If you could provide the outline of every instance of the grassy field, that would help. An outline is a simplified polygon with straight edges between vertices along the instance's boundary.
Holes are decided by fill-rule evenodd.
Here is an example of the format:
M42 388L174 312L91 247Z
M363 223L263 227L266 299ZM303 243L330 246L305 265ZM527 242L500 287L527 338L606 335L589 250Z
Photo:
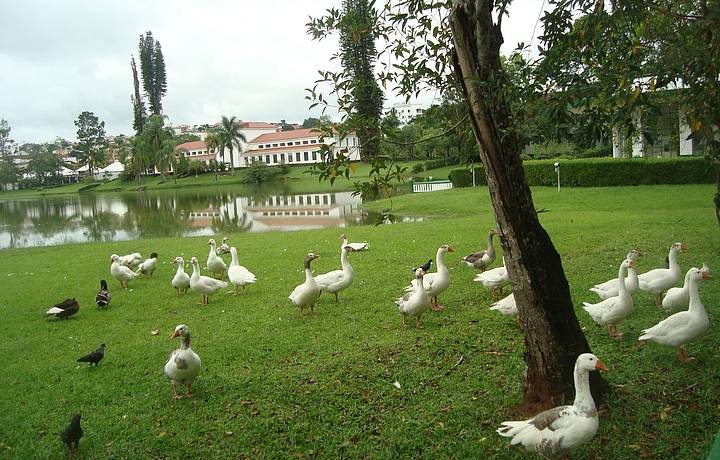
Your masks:
M135 191L140 189L149 190L157 190L192 187L224 186L242 184L242 170L238 169L235 175L231 175L227 172L217 176L211 173L202 174L197 177L193 176L186 177L175 180L170 175L165 180L159 176L152 176L144 177L141 182L115 180L97 183L91 192L114 192ZM276 183L292 187L293 192L301 193L318 192L329 190L352 190L353 182L366 179L370 171L370 165L362 163L356 163L356 169L349 179L339 177L333 185L326 181L320 182L318 178L307 173L309 165L290 166L289 172L274 179ZM42 187L4 192L0 192L0 199L11 199L27 197L77 193L82 188L92 183L77 183L60 186L50 187ZM411 174L410 170L415 162L402 162L401 165L409 167L405 176L408 178L412 176L423 177L431 176L436 179L446 179L450 171L459 167L458 165L425 171L417 174Z
M320 273L339 267L339 229L278 233L228 235L244 263L260 280L242 296L215 295L208 306L198 305L199 295L176 296L169 283L173 273L170 261L176 256L207 258L205 238L161 239L2 251L0 308L3 318L3 410L0 416L0 458L60 458L66 452L57 435L76 411L82 414L85 433L77 458L338 458L525 458L524 453L493 432L500 422L514 417L510 408L521 400L523 338L515 321L487 310L492 297L472 279L476 272L458 263L460 256L483 247L486 230L494 225L487 191L479 188L394 197L394 213L428 217L424 222L344 229L353 241L370 240L371 250L349 256L358 277L336 305L330 296L321 296L314 317L301 317L286 297L303 279L302 258L310 250L323 256L313 266ZM648 293L635 294L635 313L620 326L626 337L614 342L578 305L596 299L586 289L617 274L617 265L631 247L640 248L639 272L661 266L671 242L684 241L690 249L679 257L683 269L706 262L712 268L720 267L720 254L711 198L712 185L580 189L533 189L542 221L561 254L578 316L594 352L608 365L611 390L600 413L600 432L576 458L704 458L720 425L720 330L717 326L720 289L716 281L705 282L700 291L712 321L711 331L688 348L696 360L680 367L674 349L636 342L640 331L664 318ZM447 259L454 283L441 298L446 310L425 315L425 329L403 328L393 300L411 278L411 268L433 256L443 242L457 249ZM162 368L170 351L180 344L167 339L177 324L188 324L203 365L192 399L175 400ZM131 291L121 291L117 281L109 278L109 255L158 251L161 262L154 278L130 281ZM70 320L43 319L50 305L73 295L82 310ZM100 278L108 278L113 299L107 312L96 309L94 299ZM94 370L74 360L95 349L101 341L107 344L106 359ZM368 206L379 210L389 205L378 201Z

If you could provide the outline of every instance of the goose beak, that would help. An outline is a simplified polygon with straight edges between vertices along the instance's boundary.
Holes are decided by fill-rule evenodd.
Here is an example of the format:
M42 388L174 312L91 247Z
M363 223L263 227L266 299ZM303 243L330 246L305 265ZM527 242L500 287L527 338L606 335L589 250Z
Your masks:
M635 268L635 265L636 267L635 261L631 260L630 259L628 266L631 268Z
M455 252L453 248L452 247L448 247L448 252Z
M684 251L688 250L688 245L684 243L681 243L680 248L680 249Z
M179 333L176 329L170 337L169 340L173 339L179 336Z
M707 280L713 279L710 273L706 271L703 271L702 274L702 279Z
M608 370L608 369L603 362L598 359L596 363L595 367L598 371L607 372Z

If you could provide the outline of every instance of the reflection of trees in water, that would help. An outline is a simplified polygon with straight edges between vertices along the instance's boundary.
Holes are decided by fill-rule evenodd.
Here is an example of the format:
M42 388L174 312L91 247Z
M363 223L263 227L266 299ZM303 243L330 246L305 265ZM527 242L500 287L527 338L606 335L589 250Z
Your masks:
M79 201L70 199L53 199L43 198L35 202L35 206L28 208L26 214L30 214L30 220L33 226L33 231L46 238L49 238L62 231L77 226L72 224L80 212Z
M253 223L252 214L243 209L245 200L263 203L273 196L283 196L282 202L287 203L292 190L287 186L275 187L238 185L230 187L207 187L113 194L83 194L71 196L53 196L31 199L0 202L0 230L10 235L9 247L15 247L26 244L34 236L47 239L82 226L87 230L87 240L92 241L114 240L122 230L131 235L139 233L141 238L182 236L197 228L198 221L193 219L193 213L208 212L209 228L216 233L244 232L250 229Z
M26 236L24 229L24 225L26 213L26 203L21 201L7 201L3 202L0 202L0 230L8 232L10 239L9 247L16 247L23 236Z
M129 231L137 230L142 237L157 237L180 236L189 226L189 219L186 213L176 211L175 201L172 197L152 195L145 193L121 194L122 201L128 209L122 221L123 228Z
M229 206L224 206L220 218L213 217L211 227L214 233L234 232L235 233L247 231L252 227L252 221L246 211L238 212L237 199L232 199L233 213L231 217L229 210Z

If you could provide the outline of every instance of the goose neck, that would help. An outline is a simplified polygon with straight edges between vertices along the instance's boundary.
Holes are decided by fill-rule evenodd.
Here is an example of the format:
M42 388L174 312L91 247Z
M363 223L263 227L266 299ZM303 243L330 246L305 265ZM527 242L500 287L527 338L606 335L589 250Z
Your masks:
M677 261L677 255L678 251L673 248L674 249L671 249L668 256L669 264L669 269L672 271L679 271L680 269L679 265Z
M589 371L582 369L575 368L574 375L574 381L576 396L575 394L574 406L578 407L581 411L588 413L596 412L596 407L590 391L589 380Z
M620 268L619 271L618 275L619 289L619 293L622 295L626 293L627 292L626 288L625 277L627 273L628 267L623 263Z
M689 311L692 312L704 311L704 307L700 299L699 292L699 280L690 276L688 290L689 288Z
M351 272L352 268L349 262L348 254L348 250L343 249L341 252L341 265L344 272Z
M190 345L191 341L190 333L189 332L181 336L181 349L184 350L190 349Z
M237 266L239 265L237 253L236 251L231 251L231 266Z
M436 265L438 272L443 271L447 271L447 269L444 262L445 250L444 252L442 248L437 251L436 256Z

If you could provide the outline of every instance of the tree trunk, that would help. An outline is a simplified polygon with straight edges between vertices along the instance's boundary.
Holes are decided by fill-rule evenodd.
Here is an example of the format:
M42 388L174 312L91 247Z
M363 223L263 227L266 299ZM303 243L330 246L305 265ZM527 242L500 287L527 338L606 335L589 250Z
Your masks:
M714 196L714 201L717 221L720 226L720 168L716 165L714 166L717 168L716 175L716 182L717 190Z
M524 358L527 365L524 381L524 409L534 410L572 401L574 395L573 370L577 355L591 351L575 315L567 282L559 255L537 217L530 191L525 179L520 156L521 148L510 124L510 109L504 94L506 79L500 64L499 51L503 40L499 23L493 23L493 0L459 0L453 8L450 19L456 54L454 61L455 73L469 104L470 117L484 166L496 218L501 234L501 240L507 268L511 279L525 338ZM596 373L592 373L591 385L596 391L601 381Z

